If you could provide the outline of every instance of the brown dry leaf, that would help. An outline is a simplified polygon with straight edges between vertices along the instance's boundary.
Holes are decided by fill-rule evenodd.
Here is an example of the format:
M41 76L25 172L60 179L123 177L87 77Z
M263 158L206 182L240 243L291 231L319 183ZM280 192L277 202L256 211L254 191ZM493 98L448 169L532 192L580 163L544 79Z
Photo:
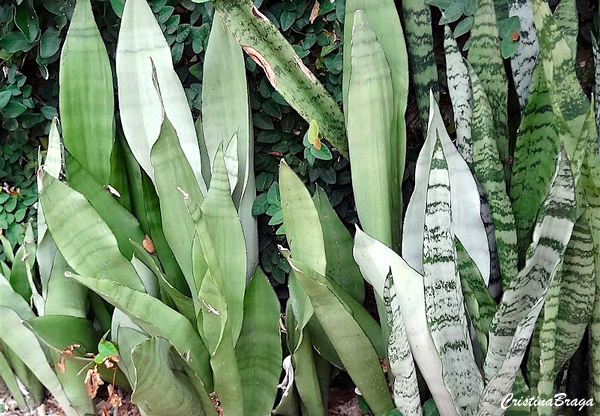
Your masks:
M101 378L100 374L97 369L97 365L93 368L89 369L87 373L84 381L87 393L92 399L96 397L99 386L105 384Z
M100 416L111 416L106 407L104 406L102 406L100 410Z
M61 373L65 373L66 369L65 368L65 357L63 356L61 356L59 360L56 364L57 367Z
M151 254L155 254L156 252L154 245L151 239L148 235L146 235L142 243L143 246L146 251Z
M318 0L315 0L315 2L310 14L309 21L312 24L314 21L319 15L320 8L320 4Z
M109 404L110 404L114 407L115 407L119 408L122 404L122 399L118 392L115 391L115 387L113 383L108 386L108 396L109 394L108 400Z
M74 351L82 346L79 344L73 344L68 346L62 350L62 354L69 357L73 356L73 351Z

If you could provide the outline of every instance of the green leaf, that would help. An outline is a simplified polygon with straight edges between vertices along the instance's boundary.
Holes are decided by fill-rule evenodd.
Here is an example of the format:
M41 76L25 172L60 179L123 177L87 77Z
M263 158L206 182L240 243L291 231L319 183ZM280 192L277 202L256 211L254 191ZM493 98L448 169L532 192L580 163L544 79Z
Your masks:
M345 136L344 118L338 106L322 85L304 64L291 46L268 18L261 14L253 4L251 0L216 0L213 5L226 25L253 60L263 68L271 84L306 121L316 120L329 142L339 150L341 154L347 156L347 144Z
M20 316L12 310L4 306L0 306L0 338L25 364L54 396L67 416L78 416L77 412L71 405L59 381L54 372L48 364L43 350L40 346L34 334L25 327Z
M325 278L299 261L288 259L297 278L309 296L317 317L328 335L345 367L351 377L369 404L375 415L384 415L394 408L390 398L386 381L380 367L378 357L371 343L358 324L352 317L327 283ZM360 355L354 354L357 349L361 351Z
M489 101L492 129L488 134L492 134L501 162L506 165L509 157L507 117L508 87L507 80L502 57L493 0L478 0L478 5L471 34L468 60L481 83L482 90Z
M68 277L72 278L94 291L104 299L122 311L151 336L159 336L170 340L180 356L188 363L208 391L211 391L212 379L208 363L208 353L203 343L188 320L182 315L167 306L159 300L145 293L131 289L119 283L104 279L91 278L68 273Z
M63 349L76 344L81 346L76 349L75 354L81 357L88 353L95 353L99 347L100 337L94 328L91 322L84 318L65 315L49 315L27 319L26 324L36 335L43 343L55 351L60 353ZM108 356L113 354L104 354Z
M22 409L27 409L27 404L20 389L17 379L11 368L9 363L4 355L0 351L0 377L5 384L14 400L17 402L17 406Z
M455 38L457 38L469 32L471 29L473 25L474 21L474 17L472 16L467 16L459 22L456 26L453 32L454 39Z
M534 233L535 237L528 251L528 256L525 266L514 279L503 295L499 308L492 321L489 346L484 368L487 380L493 380L487 385L482 397L487 407L497 406L504 395L509 393L517 370L526 348L526 343L516 343L519 337L530 338L533 326L553 279L558 265L562 261L575 221L576 213L575 188L568 158L563 149L557 161L557 166L550 190L540 212ZM509 366L511 371L504 371L504 366Z
M19 30L22 32L28 42L33 43L36 39L39 33L39 23L37 14L33 6L33 0L25 0L17 6L14 21Z
M280 305L276 295L268 280L260 268L257 268L246 292L244 303L244 320L241 332L236 347L236 357L238 364L244 400L244 414L251 415L267 415L271 410L275 401L282 362L282 350L279 329L279 319Z
M53 27L49 27L42 35L40 41L40 49L39 53L40 57L48 59L54 56L59 50L61 41L60 36L60 31Z
M95 23L90 0L77 1L71 24L63 48L60 64L59 94L63 137L65 147L78 162L102 185L108 184L110 176L110 156L112 151L114 136L113 124L114 108L113 77L108 55L99 31Z
M192 243L194 236L194 225L184 202L184 195L188 195L191 200L198 204L202 201L203 197L192 170L177 138L177 134L169 120L165 117L159 138L152 148L151 158L155 176L155 183L160 202L160 208L164 235L174 255L193 294L197 293L192 272Z
M117 197L113 196L110 191L103 186L82 166L77 161L68 155L66 158L66 167L68 174L68 181L71 188L80 193L88 200L92 207L106 223L117 240L120 252L128 259L131 259L133 252L131 245L129 241L132 240L141 243L145 235L141 228L139 223L135 217L124 207L119 202Z
M206 222L206 229L214 247L216 259L214 261L219 262L222 272L224 296L227 302L228 316L232 338L235 346L242 326L243 316L243 301L246 283L246 250L242 227L232 200L227 173L224 162L222 148L218 148L214 161L212 177L210 187L201 205L202 214ZM196 227L196 232L200 233L197 220L192 214ZM195 276L196 282L201 281L203 276ZM211 262L207 259L210 268ZM201 241L204 236L200 235ZM208 256L205 250L204 255Z
M497 22L499 35L503 39L511 39L515 34L519 35L520 29L520 19L516 16L512 16L507 18L498 20Z
M3 91L1 92L0 93L0 110L2 110L8 103L12 95L11 91Z
M21 115L27 110L26 106L18 102L14 101L11 101L3 107L2 113L3 117L8 119L11 118L15 118Z
M514 41L509 38L507 38L502 40L501 44L501 48L502 56L505 59L512 57L517 50L519 45L518 42Z
M45 218L57 246L70 266L77 272L100 278L112 279L136 290L144 291L141 280L129 262L119 251L117 241L106 224L88 202L85 197L46 173L43 177L43 187L40 198L44 209Z
M502 287L507 288L510 282L517 275L517 241L515 219L507 192L503 167L499 147L494 139L496 132L494 125L491 104L474 69L469 68L473 90L473 111L472 134L474 159L471 167L475 176L478 180L490 206L495 232L502 279Z
M151 159L151 151L161 132L165 113L177 134L178 140L202 192L207 190L202 175L201 161L197 138L191 113L185 93L180 81L173 68L171 52L157 21L146 0L132 0L126 2L120 29L116 55L116 67L120 115L124 133L133 154L144 171L154 180L154 171ZM170 11L168 18L173 10L173 6L163 8L161 15Z
M135 377L134 389L131 400L138 405L148 416L168 415L212 415L216 414L214 407L206 409L207 401L203 403L194 390L189 378L179 370L170 355L171 344L167 340L155 336L133 348L131 354Z
M397 143L392 139L394 132L394 96L393 83L387 59L374 31L366 20L367 14L358 10L354 15L354 26L352 40L352 71L348 89L347 111L349 147L353 188L358 215L362 225L366 231L392 248L400 240L401 224L398 218L398 211L394 209L401 194L400 190L401 182L393 154ZM380 201L376 204L371 203L375 200ZM370 180L377 176L377 181Z
M281 163L279 171L279 189L281 193L281 203L287 239L295 259L302 261L318 273L326 274L326 258L323 234L318 213L308 191L300 179L286 163Z
M354 260L352 255L353 241L350 234L331 206L324 191L318 186L312 199L319 216L323 236L326 259L326 276L331 278L343 288L343 290L352 296L360 303L364 302L365 293L364 282L359 269Z

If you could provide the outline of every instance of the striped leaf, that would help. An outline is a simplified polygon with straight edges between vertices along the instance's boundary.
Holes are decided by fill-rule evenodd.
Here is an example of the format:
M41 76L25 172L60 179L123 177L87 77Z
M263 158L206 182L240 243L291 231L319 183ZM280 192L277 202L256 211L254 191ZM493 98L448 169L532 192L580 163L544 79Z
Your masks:
M596 126L596 130L599 134L598 141L598 147L600 150L600 49L596 40L592 34L592 40L595 70L594 97L594 106Z
M559 29L571 52L573 61L575 61L577 52L577 40L579 29L579 20L576 1L574 0L560 0L553 14L554 19Z
M488 247L480 242L487 240L486 231L480 217L480 197L475 180L467 164L452 143L444 125L438 105L431 95L431 114L428 135L417 161L416 172L416 185L406 211L406 220L404 226L402 253L409 265L419 272L423 273L423 265L422 258L428 177L435 144L439 138L449 167L452 213L452 230L455 236L461 240L470 256L474 259L486 285L489 281L490 265L490 253Z
M272 85L297 112L307 121L315 120L324 133L326 138L345 156L349 155L345 134L344 117L338 106L322 85L304 64L292 47L278 30L273 23L256 8L251 0L218 0L213 3L223 22L231 32L245 51L265 72L267 77Z
M536 27L540 44L541 51L540 56L549 88L554 111L559 121L559 133L567 154L574 164L578 159L574 157L578 141L582 135L590 105L589 101L580 86L573 63L571 51L552 15L548 4L541 0L532 0ZM574 169L574 176L578 177L578 173Z
M463 57L460 51L449 26L445 26L444 46L446 61L446 70L448 89L452 104L456 134L456 146L459 152L468 164L471 164L473 160L473 147L471 133L472 109L471 105L472 93L468 69L465 64Z
M548 191L554 172L555 166L554 161L560 149L560 141L556 117L553 111L550 93L541 64L536 66L533 74L531 86L531 94L523 112L520 126L517 135L515 147L510 192L517 230L520 252L523 256L531 240L531 235L539 210Z
M238 167L234 167L235 173L229 175L237 178L237 185L232 185L233 200L243 227L247 250L247 278L251 278L258 259L258 240L256 226L256 218L251 215L251 207L256 195L254 183L254 148L243 50L233 36L224 27L217 12L214 19L204 62L202 98L202 118L200 122L203 132L199 141L203 141L199 148L206 147L210 165L212 168L217 148L221 144L228 149L225 153L234 155ZM232 137L236 138L232 146L228 145Z
M487 384L482 394L479 405L478 416L502 416L506 411L501 405L506 396L510 393L524 355L526 351L535 326L535 323L543 305L543 297L535 303L532 309L528 310L524 318L519 321L516 327L507 349L507 353L499 369Z
M493 123L491 105L474 69L470 67L470 73L473 90L473 115L472 132L474 156L472 169L480 185L489 204L492 216L502 279L503 288L507 287L509 282L517 275L517 252L516 248L517 242L515 219L507 193L503 168L499 155L499 151L495 139L496 135Z
M389 369L393 375L393 382L392 389L394 397L394 401L397 408L404 416L422 416L422 411L415 367L400 307L395 290L393 281L393 277L389 275L386 280L383 292L383 300L386 307L388 325L391 329L387 352Z
M435 401L436 405L442 416L455 416L459 414L451 396L443 381L441 361L430 334L425 313L423 277L413 269L400 257L384 244L372 238L357 228L355 238L354 257L366 281L372 285L376 293L383 298L383 291L387 277L391 271L394 281L395 290L406 330L409 344L415 361Z
M398 216L392 195L400 194L401 177L394 176L398 173L392 168L393 152L392 139L394 117L393 86L391 74L384 51L368 21L366 13L360 10L353 15L353 32L351 46L352 70L348 88L347 125L353 189L359 219L364 229L379 240L393 248L400 240L401 225L397 220Z
M432 16L430 7L425 0L408 0L403 2L401 8L403 19L412 79L416 94L418 108L420 113L421 125L425 132L428 123L430 111L430 91L434 93L435 99L439 100L438 74L434 50L434 45L432 25Z
M145 291L142 283L135 270L124 256L120 253L117 241L107 224L101 218L84 196L69 187L48 174L43 174L43 188L40 198L45 209L44 213L49 229L58 248L70 266L78 273L84 273L95 278L105 278L118 282L136 290Z
M519 102L521 109L525 108L530 94L532 90L531 85L531 79L537 60L540 48L534 23L534 18L531 3L527 0L511 0L509 3L509 17L519 17L520 26L520 30L517 49L510 60L513 79Z
M108 184L110 176L110 163L114 137L113 123L114 109L113 79L109 59L101 35L95 23L90 0L82 0L77 2L66 39L61 54L60 67L59 96L63 135L65 147L82 166L102 185Z
M521 322L528 319L530 312L540 300L543 300L552 281L566 249L575 220L575 188L568 158L563 150L557 160L557 166L550 190L541 209L533 235L533 241L528 251L528 256L525 266L512 281L503 295L498 311L495 315L491 327L489 348L484 367L486 380L491 380L501 368L506 358L517 329Z
M201 161L197 138L191 113L183 87L173 67L171 53L166 40L146 0L128 0L125 6L119 34L116 56L116 67L118 86L119 109L124 133L130 148L141 167L154 181L154 169L151 159L151 151L161 132L164 111L172 124L184 154L192 168L201 190L205 192L206 188L201 172Z
M381 0L376 2L361 0L347 0L345 6L344 44L347 52L352 47L353 27L354 15L357 10L362 10L370 23L375 34L384 52L390 71L392 80L394 109L393 113L395 133L389 138L393 146L392 156L395 160L392 166L397 166L398 177L402 179L404 170L406 147L406 135L405 112L407 104L409 85L409 79L407 75L409 70L408 58L403 29L398 14L396 6L393 0ZM350 81L352 74L352 53L343 53L343 104L346 120L348 120L348 96ZM400 210L402 209L401 201L397 201Z
M481 87L485 93L489 102L493 124L492 138L496 143L500 159L504 165L508 162L509 155L507 116L508 85L501 51L493 0L477 0L478 4L471 33L468 60L481 83Z
M466 251L460 240L455 239L457 267L459 272L462 290L469 316L477 332L477 338L482 349L484 356L487 351L487 347L488 343L487 339L493 317L496 312L498 307L484 283L479 270L474 262Z
M461 414L472 415L476 413L478 400L483 388L483 381L476 365L471 344L456 261L456 253L454 245L454 238L451 228L452 212L448 166L439 138L435 144L431 162L428 182L423 245L423 255L425 310L430 332L442 363L444 382Z

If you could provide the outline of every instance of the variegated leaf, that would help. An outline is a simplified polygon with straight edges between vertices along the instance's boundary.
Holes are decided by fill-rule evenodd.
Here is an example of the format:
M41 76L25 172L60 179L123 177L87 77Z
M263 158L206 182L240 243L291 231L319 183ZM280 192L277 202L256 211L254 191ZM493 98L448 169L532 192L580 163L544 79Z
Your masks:
M489 101L494 129L492 137L496 143L500 159L504 165L509 159L507 114L508 86L503 60L501 53L499 35L497 26L493 0L478 0L477 11L471 33L468 60L480 80L483 90Z
M430 110L430 92L432 90L437 101L438 99L438 74L434 51L434 44L432 26L432 16L429 5L423 0L404 0L401 7L403 19L412 79L416 94L422 127L425 132L428 123Z
M575 61L577 50L577 39L579 31L579 20L576 1L574 0L560 0L554 12L553 16L557 25L571 52L573 61Z
M526 320L531 311L540 300L544 298L562 259L574 225L576 212L575 189L569 160L563 150L557 160L557 166L550 190L542 206L533 235L533 241L528 251L528 256L525 266L511 282L504 294L498 310L492 322L490 333L490 341L484 369L487 380L491 380L501 368L510 350L515 333L521 321Z
M472 169L483 190L490 207L493 221L499 262L501 271L503 288L507 287L508 283L517 275L517 239L514 215L512 211L510 200L507 194L504 171L499 155L497 144L494 138L497 132L494 128L491 104L488 99L475 71L470 67L470 73L473 90L473 115L472 132L474 156Z
M554 161L560 149L560 139L558 133L557 121L553 111L549 88L544 74L542 64L536 66L533 74L531 86L531 93L523 114L516 140L510 190L517 230L520 252L524 254L526 249L531 241L531 233L536 221L537 215L549 188L555 168Z
M429 174L423 245L423 256L425 311L430 332L442 363L444 381L460 413L464 415L476 415L477 404L483 388L483 381L476 365L470 340L461 286L456 263L456 254L451 226L452 211L448 167L439 138L435 144Z
M531 79L537 60L540 48L534 23L534 19L532 7L529 0L511 0L509 4L509 17L518 17L520 24L520 30L517 49L510 61L513 78L521 109L526 106L531 90Z
M473 160L473 154L471 132L472 110L471 105L472 93L468 69L465 64L463 57L449 27L445 25L444 49L445 47L447 81L448 85L448 89L452 104L456 134L456 143L459 152L468 164L471 164Z
M396 407L406 416L422 416L422 411L415 366L411 352L399 302L396 294L392 275L390 274L386 279L383 291L383 301L385 305L387 314L388 324L391 329L387 352L389 368L393 376L393 383L392 388Z
M355 238L354 257L366 281L372 285L376 293L382 297L385 281L391 270L394 281L394 285L405 327L410 348L416 363L434 399L441 416L455 416L459 414L450 394L444 383L442 375L442 364L430 334L425 313L423 277L408 265L404 260L385 245L369 236L357 228Z
M437 104L431 94L431 111L428 135L417 161L416 174L416 186L407 208L403 234L402 249L403 255L409 265L419 272L423 272L422 256L426 203L427 183L435 143L439 138L449 167L452 213L452 231L463 243L467 251L477 264L486 285L488 283L490 270L490 253L488 247L480 242L487 240L486 231L480 217L480 197L475 180L465 160L461 157L451 141L445 127Z
M596 130L598 134L598 147L600 152L600 49L596 40L592 34L592 41L594 58L595 70L594 97L594 106L596 126Z

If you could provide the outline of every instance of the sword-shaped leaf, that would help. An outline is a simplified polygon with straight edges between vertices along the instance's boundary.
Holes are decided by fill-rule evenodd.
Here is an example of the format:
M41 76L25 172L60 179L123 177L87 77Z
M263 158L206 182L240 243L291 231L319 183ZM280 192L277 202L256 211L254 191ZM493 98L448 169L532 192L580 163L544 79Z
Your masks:
M385 415L394 408L390 398L384 375L380 368L377 354L370 341L361 328L348 311L341 300L324 277L299 261L288 258L294 273L302 286L309 296L317 317L335 348L345 368L376 416L381 416Z
M132 402L137 404L146 415L153 416L171 415L176 416L204 416L205 413L202 408L201 401L191 385L188 377L182 372L176 369L170 354L171 345L167 340L157 337L153 337L133 347L131 354L132 362L134 368L135 386L132 395Z
M520 29L517 49L510 60L512 74L521 109L525 108L530 94L532 90L531 84L531 80L539 52L539 44L534 23L534 18L531 3L527 0L511 0L509 3L509 17L518 17L520 24Z
M576 1L574 0L561 0L554 11L553 17L559 29L571 52L573 61L575 61L577 52L577 39L579 31L579 20Z
M393 382L392 389L396 407L406 416L421 416L422 414L416 371L407 336L402 315L395 290L392 276L391 275L386 278L383 295L383 300L386 307L388 322L390 329L390 336L388 343L387 353L390 371L393 375Z
M438 72L436 63L432 25L432 16L429 4L424 0L409 0L403 2L401 8L413 84L415 89L422 127L425 132L428 123L430 111L430 93L433 92L435 99L439 100Z
M205 346L189 321L182 315L167 306L159 300L145 293L131 289L119 283L104 279L91 278L69 273L67 277L71 277L92 290L117 308L121 310L146 332L152 336L159 336L169 340L199 378L207 390L211 392L212 384L212 378L208 362L209 356Z
M423 256L425 311L430 332L442 363L444 382L461 414L475 415L479 397L483 389L483 381L474 359L456 261L456 251L451 227L452 213L450 182L448 168L440 140L436 139L430 166L426 203L423 242Z
M0 338L10 349L30 370L53 395L67 416L78 416L78 412L72 407L57 377L47 361L46 356L35 335L24 325L21 317L14 311L8 307L4 306L0 306Z
M166 239L181 269L193 296L197 293L192 270L192 244L194 236L194 224L186 206L184 199L185 195L196 204L200 204L203 197L193 172L177 138L177 133L168 118L164 117L159 138L152 148L151 158L155 176L155 182L157 193L159 197L163 231Z
M560 150L560 142L556 117L553 111L549 88L541 63L535 67L531 81L531 91L527 104L524 109L516 140L510 190L517 231L520 253L524 256L525 252L531 241L531 234L540 208L547 194L555 169L554 161Z
M595 70L594 97L594 106L596 126L596 130L599 134L598 143L598 147L600 150L600 49L596 40L592 34L592 40Z
M69 155L67 155L66 161L67 173L67 179L70 187L76 191L81 193L90 203L94 209L106 223L117 240L121 252L126 258L131 259L133 252L129 239L141 243L145 235L141 228L137 219L124 207L119 202L115 196L92 176L79 162Z
M235 37L245 51L259 66L263 68L271 84L298 113L307 121L315 120L323 131L326 137L344 156L348 156L348 148L345 135L344 118L338 106L322 85L304 64L292 47L267 17L260 13L251 0L218 0L213 3L223 22Z
M102 185L109 184L111 154L113 146L114 134L113 126L114 108L113 77L108 55L100 33L95 23L90 0L82 0L77 2L66 39L61 52L60 69L60 92L59 96L63 135L65 147L82 166Z
M236 345L236 357L238 364L244 400L244 415L268 415L272 409L276 398L282 363L282 351L279 327L279 318L280 306L279 301L268 280L260 268L257 268L246 292L244 303L244 320L241 332Z
M404 228L402 252L404 257L409 265L419 272L423 272L422 252L423 246L427 186L429 174L435 143L439 139L449 167L449 172L452 212L452 230L454 235L461 240L467 251L477 264L485 284L489 282L490 264L490 257L489 248L481 241L487 241L487 235L480 214L480 197L476 182L467 164L452 143L444 125L437 103L431 95L431 111L428 135L417 161L416 172L416 186L407 208Z
M423 277L413 269L400 257L382 243L372 238L357 228L355 237L354 256L366 281L372 285L376 293L382 296L385 281L391 270L398 299L412 354L442 416L455 416L459 414L449 393L444 384L442 376L442 364L430 334L425 313L423 281Z
M446 70L448 89L452 104L456 134L456 140L458 151L468 164L471 164L473 159L473 147L471 135L472 107L471 108L472 92L468 68L466 66L462 55L450 28L446 24L445 28L444 45L446 61Z
M517 273L517 239L515 227L515 220L510 201L506 188L504 170L500 159L498 146L495 139L497 134L494 127L491 104L474 69L470 67L470 73L473 90L473 112L472 133L474 156L472 169L480 185L489 204L492 216L502 279L502 285L504 289Z
M101 218L84 196L64 184L50 175L43 174L43 188L40 197L42 203L47 224L57 246L67 262L76 272L97 278L105 278L122 284L138 291L145 291L142 283L134 268L119 250L117 241L107 224Z
M509 143L507 119L508 85L501 51L500 42L493 0L477 0L477 8L471 33L468 60L481 83L481 87L489 101L491 117L490 121L493 127L490 131L491 139L495 142L500 159L503 164L507 163L509 156ZM475 125L475 108L473 125ZM474 98L474 106L478 100ZM473 85L473 76L471 76Z
M117 47L116 64L119 106L123 130L130 148L141 167L154 181L154 164L151 160L151 152L161 133L164 112L171 122L182 151L193 171L201 190L205 191L206 187L201 174L201 159L193 120L184 90L173 66L170 48L146 0L131 0L126 2L123 14Z
M18 407L23 410L27 410L27 404L25 399L21 391L16 377L9 363L6 358L0 350L0 377L5 384L12 397L16 402Z
M325 193L322 188L317 187L312 199L318 212L324 241L327 268L326 275L339 284L344 291L351 295L361 304L364 300L365 294L364 281L358 267L354 261L352 254L353 241L349 232L332 207Z
M557 166L550 190L542 206L533 235L533 242L529 249L525 266L510 284L503 295L498 311L494 317L491 327L489 348L484 367L487 381L492 379L498 372L509 353L511 343L520 322L524 320L540 299L544 298L557 270L558 265L562 260L575 222L576 212L575 189L569 160L563 150L557 160Z
M346 113L348 121L347 127L353 189L358 215L364 229L380 241L397 250L400 239L401 224L393 195L400 195L401 178L392 162L396 160L393 135L395 130L394 91L390 69L384 51L368 21L368 15L359 9L353 16L353 33L350 47L352 58Z

